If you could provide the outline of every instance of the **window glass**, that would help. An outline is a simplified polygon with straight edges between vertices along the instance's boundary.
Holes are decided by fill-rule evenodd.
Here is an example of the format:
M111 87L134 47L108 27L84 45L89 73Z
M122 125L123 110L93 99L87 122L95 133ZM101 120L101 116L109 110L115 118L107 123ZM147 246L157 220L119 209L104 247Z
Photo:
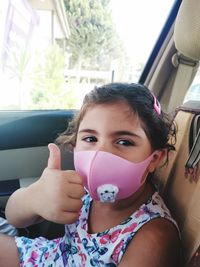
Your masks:
M200 68L199 68L195 77L185 97L184 102L190 101L191 100L200 101Z
M150 1L142 0L138 1L132 0L86 0L82 1L76 0L47 1L37 0L6 0L0 2L0 43L1 65L0 73L1 85L0 110L63 109L79 108L85 94L95 86L113 81L137 82L140 75L173 4L173 0L164 1L156 0Z

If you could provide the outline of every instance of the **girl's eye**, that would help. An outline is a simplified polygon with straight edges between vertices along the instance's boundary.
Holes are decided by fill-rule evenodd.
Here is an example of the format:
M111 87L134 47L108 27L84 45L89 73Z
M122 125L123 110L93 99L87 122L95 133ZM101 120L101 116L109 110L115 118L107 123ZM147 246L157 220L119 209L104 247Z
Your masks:
M127 140L119 140L117 143L117 144L125 146L132 146L135 144L131 141Z
M97 142L97 138L93 136L89 136L82 138L82 140L89 143L93 142Z

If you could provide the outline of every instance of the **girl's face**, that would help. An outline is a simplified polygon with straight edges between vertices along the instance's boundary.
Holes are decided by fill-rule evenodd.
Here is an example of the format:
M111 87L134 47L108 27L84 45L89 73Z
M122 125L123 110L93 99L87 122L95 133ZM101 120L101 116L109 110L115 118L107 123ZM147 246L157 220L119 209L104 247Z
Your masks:
M147 158L152 152L151 145L141 125L140 120L137 115L133 114L127 104L122 102L110 104L103 104L95 105L87 110L80 124L78 131L76 144L75 148L77 151L90 150L99 150L111 153L133 162L140 162Z

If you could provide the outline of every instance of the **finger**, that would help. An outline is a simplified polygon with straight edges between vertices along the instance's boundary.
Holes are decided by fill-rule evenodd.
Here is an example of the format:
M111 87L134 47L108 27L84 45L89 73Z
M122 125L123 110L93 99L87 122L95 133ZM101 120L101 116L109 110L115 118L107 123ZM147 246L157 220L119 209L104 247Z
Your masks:
M49 154L48 163L47 167L51 169L56 169L60 170L61 168L61 154L60 150L58 146L52 143L51 142L48 146L49 150Z
M66 204L65 202L64 205L61 207L62 211L69 212L79 212L81 210L83 203L81 199L75 199L69 198Z
M63 212L58 221L57 222L57 223L64 224L71 224L78 220L79 216L79 212Z
M85 192L85 190L83 186L84 185L74 184L70 184L69 189L69 191L67 193L68 196L74 199L80 199L84 196Z
M65 173L67 178L68 176L68 182L74 184L83 184L83 180L81 176L78 175L76 171L70 170L66 170Z
M48 220L56 223L63 224L70 224L75 222L79 217L79 212L61 211L63 212L61 212L55 216L50 218L45 218Z

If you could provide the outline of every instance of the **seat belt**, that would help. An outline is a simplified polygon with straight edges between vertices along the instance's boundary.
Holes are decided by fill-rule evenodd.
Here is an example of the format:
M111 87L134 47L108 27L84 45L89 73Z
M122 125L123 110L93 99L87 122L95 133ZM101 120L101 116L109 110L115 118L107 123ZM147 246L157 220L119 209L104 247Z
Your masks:
M185 167L186 171L186 175L190 174L194 180L196 177L197 179L196 175L197 169L197 165L200 160L200 114L196 114L198 115L195 115L193 120L191 124L191 128L189 136L189 152L190 150L189 156L186 162Z
M199 63L199 61L194 60L185 56L178 52L172 57L172 64L177 68L177 72L173 84L171 92L171 95L168 107L169 112L170 111L175 110L176 107L181 105L185 96L186 93L191 84L198 69Z

